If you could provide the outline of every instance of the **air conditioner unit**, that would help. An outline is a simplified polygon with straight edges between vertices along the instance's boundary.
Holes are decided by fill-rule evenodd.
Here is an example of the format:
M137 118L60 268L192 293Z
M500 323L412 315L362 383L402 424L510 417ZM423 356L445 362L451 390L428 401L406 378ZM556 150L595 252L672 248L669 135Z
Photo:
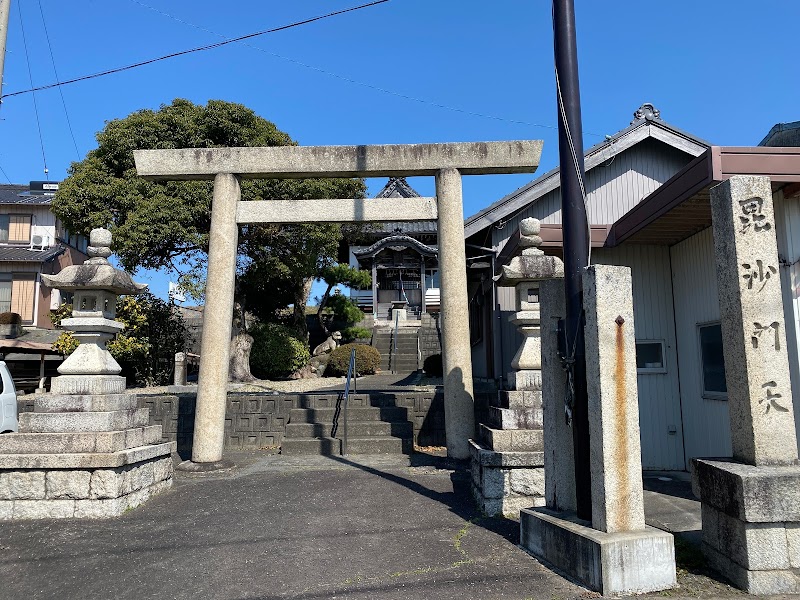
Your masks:
M30 249L32 250L36 249L43 250L45 249L45 240L44 236L35 234L31 236L31 240Z

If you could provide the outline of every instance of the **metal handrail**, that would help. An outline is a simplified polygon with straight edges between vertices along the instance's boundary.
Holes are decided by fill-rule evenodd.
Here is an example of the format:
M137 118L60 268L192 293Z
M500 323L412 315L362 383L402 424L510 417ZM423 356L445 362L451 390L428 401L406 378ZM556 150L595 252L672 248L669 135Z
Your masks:
M394 329L392 335L392 347L390 355L390 369L394 374L396 370L396 362L397 342L399 323L399 312L395 314L395 320Z
M344 411L343 426L343 433L341 449L341 456L347 456L348 434L348 409L351 378L353 379L354 387L357 374L355 370L355 365L356 351L354 347L351 351L344 392L339 394L331 431L331 437L335 437L338 430L338 420L341 412Z

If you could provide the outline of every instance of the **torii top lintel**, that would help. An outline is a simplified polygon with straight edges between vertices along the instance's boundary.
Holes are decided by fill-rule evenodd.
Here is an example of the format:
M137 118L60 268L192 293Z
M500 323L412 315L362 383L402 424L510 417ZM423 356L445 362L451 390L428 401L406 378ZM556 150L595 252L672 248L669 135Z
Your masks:
M212 179L219 173L232 173L244 178L295 178L415 176L435 175L441 169L456 168L462 175L532 173L538 166L542 149L542 140L517 141L343 146L287 146L265 147L199 148L161 150L135 150L134 155L138 175L149 179L172 180Z

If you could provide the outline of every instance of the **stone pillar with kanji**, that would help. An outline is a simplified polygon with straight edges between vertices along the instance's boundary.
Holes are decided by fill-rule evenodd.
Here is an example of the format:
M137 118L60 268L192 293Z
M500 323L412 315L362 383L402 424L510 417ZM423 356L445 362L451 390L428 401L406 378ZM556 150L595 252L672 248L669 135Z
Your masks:
M733 458L693 460L693 486L702 503L703 549L711 565L737 586L755 594L800 593L800 477L781 286L771 183L766 176L735 176L711 189L712 216Z

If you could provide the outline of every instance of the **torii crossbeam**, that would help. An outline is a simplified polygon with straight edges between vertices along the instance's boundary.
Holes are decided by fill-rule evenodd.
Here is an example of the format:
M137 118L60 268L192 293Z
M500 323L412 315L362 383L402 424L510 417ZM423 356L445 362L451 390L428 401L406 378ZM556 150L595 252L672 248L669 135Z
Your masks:
M533 173L538 166L542 148L542 141L512 141L428 144L349 146L296 146L158 150L137 150L134 154L138 175L153 180L214 179L206 293L192 459L198 468L209 469L222 462L238 231L239 224L270 223L438 220L445 407L445 427L449 457L461 459L469 458L468 440L475 435L471 350L470 346L461 175ZM262 202L241 202L240 178L283 178L402 177L432 175L436 177L436 198L392 199L391 204L369 199L313 200L266 200Z

